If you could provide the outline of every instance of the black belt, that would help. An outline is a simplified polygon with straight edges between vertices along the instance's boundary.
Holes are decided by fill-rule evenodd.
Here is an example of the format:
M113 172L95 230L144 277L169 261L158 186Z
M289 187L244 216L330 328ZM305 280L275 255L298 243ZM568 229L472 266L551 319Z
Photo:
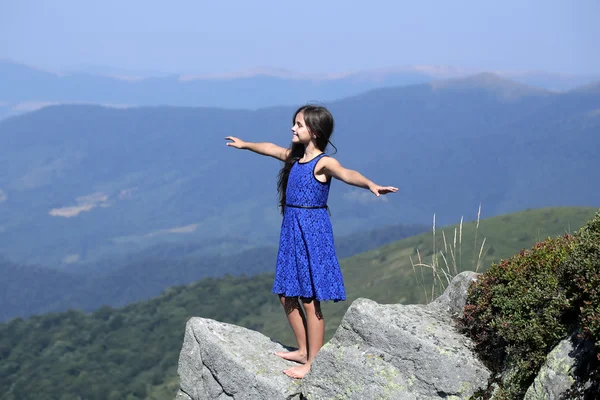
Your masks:
M328 210L330 216L331 214L328 205L316 206L295 205L290 204L286 204L286 207L298 208L311 209L319 209L324 208Z

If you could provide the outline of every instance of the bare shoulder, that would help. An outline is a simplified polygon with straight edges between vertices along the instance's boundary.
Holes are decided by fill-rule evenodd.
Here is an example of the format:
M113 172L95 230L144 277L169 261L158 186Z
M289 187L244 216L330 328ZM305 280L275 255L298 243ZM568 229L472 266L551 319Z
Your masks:
M318 176L334 177L339 179L343 174L344 170L339 161L334 158L330 156L324 156L319 160L315 166L315 175Z
M320 158L315 166L315 169L320 171L325 170L330 170L338 168L342 165L334 158L331 156L327 155Z

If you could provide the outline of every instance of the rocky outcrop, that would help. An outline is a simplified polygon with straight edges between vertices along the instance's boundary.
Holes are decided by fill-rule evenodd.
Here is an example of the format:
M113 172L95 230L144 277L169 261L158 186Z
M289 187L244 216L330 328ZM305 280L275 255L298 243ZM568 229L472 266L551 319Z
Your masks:
M524 400L556 400L568 398L599 398L598 383L587 371L577 371L590 362L590 358L594 356L594 345L591 341L578 339L576 333L563 340L548 354L545 362L534 381L525 394ZM579 374L580 385L578 394L569 393L576 381L577 374ZM590 392L595 392L595 397L589 397L594 395ZM581 395L586 392L586 396Z
M450 320L424 307L393 305L379 305L373 301L361 299L352 304L334 337L321 351L309 375L303 380L302 391L308 399L342 398L349 399L416 399L467 398L476 390L486 386L490 374L471 352L471 343L453 329Z
M455 292L465 290L474 276L470 273L463 273L457 277L438 300L428 305L381 305L366 299L357 299L349 308L333 338L323 348L314 362L310 373L302 382L302 392L307 399L411 399L467 398L477 390L486 387L490 373L474 355L471 350L473 346L469 339L458 333L450 316L461 311L464 303Z
M548 355L546 361L532 384L527 391L524 400L532 400L541 399L556 400L560 399L562 394L572 386L575 381L572 375L575 363L575 359L569 356L572 351L572 346L569 340L562 340Z
M204 318L192 318L188 321L179 361L180 390L175 399L181 400L236 399L400 399L467 398L476 390L486 385L490 374L471 352L472 343L454 329L452 316L461 314L465 301L465 292L477 274L466 272L457 276L442 295L429 305L381 305L366 299L357 299L349 308L333 338L323 348L313 364L311 372L301 381L291 379L282 374L282 370L294 364L272 354L284 349L282 345L254 331Z
M469 271L465 271L454 277L444 292L436 299L428 305L428 309L436 309L441 312L445 312L454 317L462 317L467 298L467 291L470 286L477 278L481 274Z
M178 372L180 379L180 388L176 400L241 399L256 400L273 399L300 400L300 382L289 378L280 371L296 364L284 360L272 353L279 351L286 350L282 345L255 331L229 324L202 318L194 317L187 321L183 347L180 353Z

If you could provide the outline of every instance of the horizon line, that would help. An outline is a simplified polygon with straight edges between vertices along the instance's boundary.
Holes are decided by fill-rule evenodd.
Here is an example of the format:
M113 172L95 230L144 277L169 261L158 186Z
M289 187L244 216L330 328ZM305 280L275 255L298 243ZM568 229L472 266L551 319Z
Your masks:
M506 77L519 77L529 75L548 75L558 78L600 78L600 73L572 73L541 69L505 69L466 67L450 65L430 64L421 64L417 63L332 72L303 72L275 66L256 66L228 72L203 73L183 72L165 72L155 71L151 74L141 75L135 71L139 69L114 66L91 65L67 66L60 68L45 67L15 60L8 58L0 58L0 63L13 64L62 77L82 74L107 77L119 80L132 81L140 81L159 78L177 77L179 81L210 80L221 80L245 78L264 76L287 79L322 81L341 79L351 77L363 78L367 80L381 78L398 73L408 72L419 73L432 78L446 78L461 77L485 73L490 73ZM122 70L123 72L106 73L85 71L87 69L107 69Z

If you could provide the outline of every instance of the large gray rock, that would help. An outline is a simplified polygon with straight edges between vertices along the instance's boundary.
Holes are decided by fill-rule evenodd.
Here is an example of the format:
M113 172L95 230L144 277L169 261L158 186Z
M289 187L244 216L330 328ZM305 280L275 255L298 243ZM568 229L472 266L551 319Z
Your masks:
M569 340L562 340L548 355L545 364L543 365L534 381L525 394L524 400L540 400L544 399L551 400L556 400L560 399L562 394L572 386L575 381L572 375L575 363L575 359L568 355L572 350L572 346Z
M188 322L179 361L180 389L175 400L226 399L361 399L450 399L467 398L478 389L486 387L489 373L471 352L472 342L455 330L452 317L462 312L466 297L466 290L476 275L472 273L462 273L454 279L442 296L429 305L380 305L368 299L359 299L352 303L332 340L323 347L312 366L311 372L301 381L292 379L282 374L282 370L294 364L272 354L285 348L281 345L255 331L203 318L192 318Z
M178 373L180 377L180 389L175 400L243 399L254 400L273 399L300 400L300 388L299 381L291 379L282 373L283 370L297 364L283 360L272 353L279 351L286 350L282 345L255 331L208 319L194 317L189 320L186 326L184 341L179 360Z
M430 308L436 308L441 311L448 313L453 316L462 317L467 298L467 291L471 284L477 280L477 278L480 274L470 271L466 271L455 276L442 294L434 301L427 306Z
M548 354L545 362L538 373L533 383L528 389L523 400L557 400L565 398L565 393L572 387L575 382L575 370L578 364L587 363L589 358L593 356L594 352L594 344L590 341L581 341L576 339L576 334L571 337L564 339ZM585 387L589 387L593 378L588 377Z
M333 338L321 350L312 366L311 371L303 380L302 391L307 399L412 399L467 398L477 390L486 387L490 373L472 352L473 345L469 339L456 331L451 316L460 312L465 303L467 289L475 275L471 273L463 273L456 277L439 299L427 306L419 305L381 305L367 299L357 299L349 308Z
M320 351L309 373L303 380L302 391L308 399L417 399L467 398L480 388L486 387L490 373L475 357L471 351L472 345L468 339L456 332L449 317L425 306L415 305L380 305L368 299L357 299L350 307L334 336Z

